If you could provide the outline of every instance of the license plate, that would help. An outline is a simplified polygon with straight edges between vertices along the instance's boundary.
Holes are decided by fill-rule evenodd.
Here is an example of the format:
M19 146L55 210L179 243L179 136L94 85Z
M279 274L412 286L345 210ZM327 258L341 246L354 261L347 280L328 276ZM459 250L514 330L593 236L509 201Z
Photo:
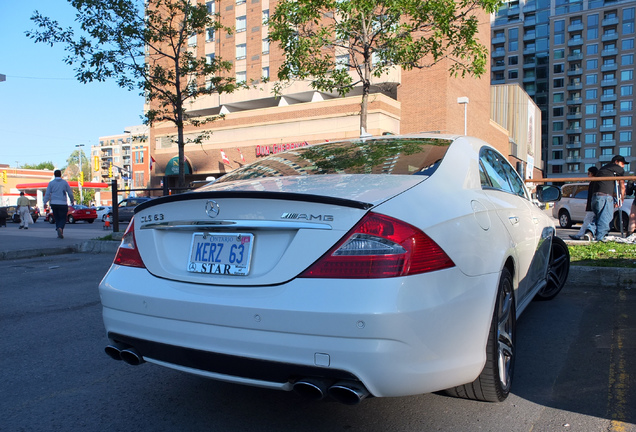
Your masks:
M239 233L193 233L192 245L188 262L188 272L203 273L220 275L243 276L248 275L253 243L253 234Z

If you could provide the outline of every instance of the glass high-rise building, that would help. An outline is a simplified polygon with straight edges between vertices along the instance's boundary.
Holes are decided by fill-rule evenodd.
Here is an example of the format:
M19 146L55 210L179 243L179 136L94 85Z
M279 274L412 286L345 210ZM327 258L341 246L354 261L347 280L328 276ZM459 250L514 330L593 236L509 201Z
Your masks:
M636 171L634 144L634 90L635 24L636 0L514 0L506 3L491 19L491 84L518 83L534 100L541 110L542 116L541 148L547 177L583 177L590 166L600 166L610 161L614 155L623 155L630 164L625 171Z

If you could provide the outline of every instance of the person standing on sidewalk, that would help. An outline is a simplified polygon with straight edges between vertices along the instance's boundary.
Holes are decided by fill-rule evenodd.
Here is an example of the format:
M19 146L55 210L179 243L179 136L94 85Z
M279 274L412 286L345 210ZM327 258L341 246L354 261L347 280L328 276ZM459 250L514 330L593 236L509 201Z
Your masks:
M19 229L28 229L29 221L33 223L32 219L30 215L30 206L29 208L30 203L28 198L26 197L24 192L20 192L20 196L17 201L17 211L19 215L20 219L20 224Z
M609 231L615 208L614 199L615 190L618 190L620 196L624 196L625 187L623 181L613 180L595 181L597 185L591 201L591 207L594 214L593 220L590 224L585 235L588 240L602 241ZM624 156L617 155L612 158L610 163L600 168L595 177L622 177L624 174L624 167L626 163ZM615 183L619 181L618 187Z
M67 182L61 178L61 170L54 170L54 179L48 184L44 198L44 202L45 206L50 200L50 205L53 215L56 227L57 236L62 239L68 211L68 205L67 196L72 206L74 204L74 200L72 190Z
M592 221L594 217L594 213L591 208L591 200L596 186L594 182L590 182L588 186L588 190L586 206L586 212L584 220L581 227L579 231L576 235L569 235L569 237L575 240L581 240L584 236L587 230L589 225ZM587 173L588 177L594 177L598 171L598 167L593 166L588 169Z

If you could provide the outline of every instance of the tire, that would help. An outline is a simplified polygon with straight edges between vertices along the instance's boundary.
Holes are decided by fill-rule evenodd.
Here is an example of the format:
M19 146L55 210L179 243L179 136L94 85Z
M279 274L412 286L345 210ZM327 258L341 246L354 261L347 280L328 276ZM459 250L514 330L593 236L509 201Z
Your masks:
M90 224L94 223L95 219L91 219L86 221L89 223Z
M55 222L53 217L51 216L49 216L48 221L50 224L54 224Z
M561 228L570 228L572 225L572 221L569 212L566 210L561 210L559 213L559 224Z
M103 217L101 218L102 222L104 222L106 218L106 215L105 214L101 216Z
M74 217L72 216L74 215L69 215L67 218L68 223L74 224L76 221Z
M489 332L486 349L486 362L484 368L478 378L471 383L459 386L445 391L450 395L467 399L491 402L502 402L508 397L511 388L516 354L516 311L512 278L508 269L504 267L500 278L496 302Z
M567 280L570 266L570 257L568 248L564 241L560 238L555 236L552 241L552 244L546 277L546 284L535 296L535 300L552 300L561 291Z
M619 212L618 211L614 213L614 216L612 221L611 230L614 231L620 232ZM621 211L622 215L623 233L627 232L629 221L629 215L624 212L622 212Z

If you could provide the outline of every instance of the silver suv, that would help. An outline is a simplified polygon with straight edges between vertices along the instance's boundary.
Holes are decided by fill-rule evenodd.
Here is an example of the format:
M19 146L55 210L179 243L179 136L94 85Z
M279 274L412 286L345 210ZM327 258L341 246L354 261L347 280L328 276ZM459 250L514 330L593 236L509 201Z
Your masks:
M585 217L589 183L575 183L567 184L561 187L562 197L560 201L556 202L553 208L553 217L557 218L561 228L569 228L575 223L582 223ZM630 211L634 196L632 195L624 199L621 207L623 227L625 232L627 228ZM619 212L616 208L610 229L617 231L619 230Z

